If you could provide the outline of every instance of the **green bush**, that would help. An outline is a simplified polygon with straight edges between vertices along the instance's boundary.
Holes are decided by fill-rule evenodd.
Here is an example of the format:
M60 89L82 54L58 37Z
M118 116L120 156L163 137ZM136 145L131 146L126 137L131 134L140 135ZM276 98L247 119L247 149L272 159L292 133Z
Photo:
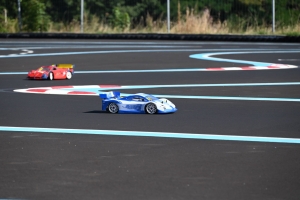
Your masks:
M122 12L118 9L120 8L114 8L113 13L112 23L113 27L121 30L125 30L125 29L130 27L130 18L127 12Z
M22 1L22 15L23 31L34 32L38 31L41 32L46 31L48 30L49 22L49 17L46 13L45 10L46 8L44 4L38 0L25 0L27 1Z

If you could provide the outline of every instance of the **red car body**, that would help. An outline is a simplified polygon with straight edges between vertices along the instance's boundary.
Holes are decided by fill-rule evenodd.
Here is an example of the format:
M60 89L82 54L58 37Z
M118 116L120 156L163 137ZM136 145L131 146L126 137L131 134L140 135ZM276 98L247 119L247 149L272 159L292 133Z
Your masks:
M47 79L51 80L56 79L71 79L74 73L74 65L70 64L54 64L56 65L42 66L38 68L39 69L29 71L27 77L30 79Z

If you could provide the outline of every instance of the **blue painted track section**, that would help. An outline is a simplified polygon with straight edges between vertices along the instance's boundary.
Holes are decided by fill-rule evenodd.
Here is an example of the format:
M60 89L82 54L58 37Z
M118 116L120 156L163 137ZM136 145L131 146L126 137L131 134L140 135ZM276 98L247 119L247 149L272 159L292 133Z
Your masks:
M104 135L125 136L151 137L156 137L175 138L188 139L221 140L236 141L259 142L285 143L300 144L300 139L296 138L289 138L267 137L241 136L220 135L206 134L201 134L179 133L155 132L126 131L106 130L100 130L78 129L69 129L49 128L45 128L23 127L12 127L0 126L0 130L3 131L26 132L33 132L56 133L80 134Z

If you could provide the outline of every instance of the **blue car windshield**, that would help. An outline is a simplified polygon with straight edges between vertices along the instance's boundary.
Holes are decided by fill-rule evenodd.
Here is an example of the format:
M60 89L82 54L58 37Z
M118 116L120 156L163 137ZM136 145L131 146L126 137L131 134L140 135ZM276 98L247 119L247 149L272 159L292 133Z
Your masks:
M149 96L145 96L146 99L150 101L158 100L159 99L151 95L147 95Z

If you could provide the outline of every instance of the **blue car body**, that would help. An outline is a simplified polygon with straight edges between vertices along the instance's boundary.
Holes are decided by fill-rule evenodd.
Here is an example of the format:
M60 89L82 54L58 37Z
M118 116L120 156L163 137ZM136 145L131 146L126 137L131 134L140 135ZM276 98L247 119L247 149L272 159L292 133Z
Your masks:
M99 95L102 100L102 110L107 111L113 113L146 113L150 114L161 113L172 113L177 111L176 107L172 102L167 99L163 98L160 99L152 95L143 93L139 93L122 97L120 96L120 92L116 91L110 91L112 92L108 92L100 93Z

